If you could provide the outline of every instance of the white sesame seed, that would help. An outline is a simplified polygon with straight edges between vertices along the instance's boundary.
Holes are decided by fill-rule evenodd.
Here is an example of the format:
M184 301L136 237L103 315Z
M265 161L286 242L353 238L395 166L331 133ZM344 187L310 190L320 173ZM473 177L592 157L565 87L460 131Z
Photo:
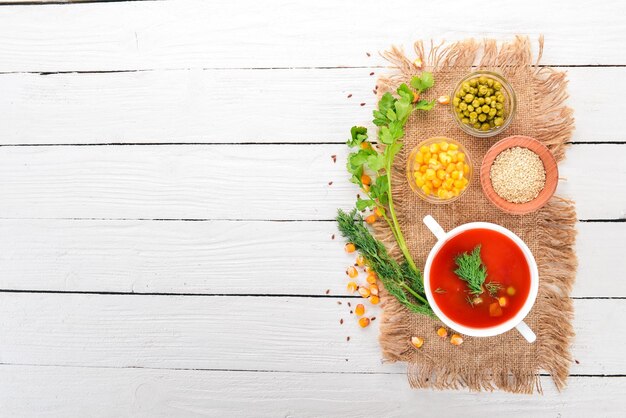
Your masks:
M538 155L529 149L520 147L514 147L501 152L496 158L490 169L490 178L495 192L504 199L512 203L525 203L536 198L545 185L546 174L544 166Z

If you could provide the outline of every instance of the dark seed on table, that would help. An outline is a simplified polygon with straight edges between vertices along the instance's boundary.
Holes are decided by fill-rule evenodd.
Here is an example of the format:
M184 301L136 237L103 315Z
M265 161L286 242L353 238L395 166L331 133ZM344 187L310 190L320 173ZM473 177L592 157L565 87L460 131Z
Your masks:
M375 89L373 89L373 93L376 95L377 94L377 90Z
M329 186L333 184L333 182L331 181L329 182L328 183Z
M350 314L353 314L353 312L354 311L350 310Z
M347 336L346 339L348 341L350 341L350 336Z
M360 103L360 106L363 106L367 103Z
M342 320L341 318L339 322L341 323L339 324L341 324L345 323L344 322L343 318Z
M370 76L372 76L376 73L372 72L371 71Z
M352 94L348 94L347 98L351 98L352 96Z
M334 163L335 161L336 163L337 156L335 155L331 155L331 157Z
M371 317L371 321L375 321L376 319L376 317Z
M339 305L342 305L342 302L341 301L337 301L338 306Z
M331 237L332 241L333 240L335 239L335 235L334 233Z
M351 307L351 303L349 302L347 302L347 304L350 308Z
M366 52L366 55L369 57L372 55L368 52Z
M575 363L578 364L580 364L580 362L576 359L575 358Z
M326 294L328 295L330 292L330 291L328 288L325 293Z

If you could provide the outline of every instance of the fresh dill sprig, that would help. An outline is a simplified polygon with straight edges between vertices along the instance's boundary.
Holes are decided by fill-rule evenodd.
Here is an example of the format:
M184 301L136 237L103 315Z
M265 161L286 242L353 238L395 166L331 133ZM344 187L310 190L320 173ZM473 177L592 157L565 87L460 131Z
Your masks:
M439 287L436 290L435 288L435 293L442 294L444 294L448 292L444 289Z
M434 317L434 315L424 295L423 283L421 273L415 271L405 262L400 264L391 257L382 243L374 238L363 222L363 217L354 209L348 214L339 208L337 219L339 231L349 242L353 243L358 250L368 261L372 270L376 273L387 291L393 296L404 306L412 312Z
M475 295L479 295L484 292L483 285L487 276L486 268L482 261L480 254L481 245L477 245L470 254L466 253L461 254L454 259L458 267L455 271L455 274L461 279L467 282L471 294Z
M485 288L486 288L491 297L497 297L497 295L502 286L500 283L491 281L493 282L490 282L485 284Z
M466 300L473 308L474 306L474 297L473 299L470 295L466 296Z

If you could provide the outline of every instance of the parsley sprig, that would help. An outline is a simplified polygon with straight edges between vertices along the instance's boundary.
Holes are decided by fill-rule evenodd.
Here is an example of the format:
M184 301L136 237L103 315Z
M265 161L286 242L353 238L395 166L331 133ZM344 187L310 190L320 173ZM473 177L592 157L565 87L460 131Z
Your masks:
M355 126L351 130L351 139L346 143L350 147L360 147L359 151L349 154L347 164L348 171L351 175L351 181L362 188L367 198L363 199L359 198L356 203L356 209L361 210L377 208L389 226L408 264L415 274L419 272L409 252L396 215L391 192L391 172L394 159L404 144L402 140L405 134L404 128L412 112L416 110L428 111L433 108L435 101L418 100L420 94L434 85L433 74L424 71L420 76L413 77L410 83L415 90L403 83L396 89L397 97L388 92L381 97L377 109L373 111L373 123L379 127L378 138L382 151L378 151L368 143L368 137L367 128ZM363 185L362 178L364 172L375 175L375 179L371 185Z

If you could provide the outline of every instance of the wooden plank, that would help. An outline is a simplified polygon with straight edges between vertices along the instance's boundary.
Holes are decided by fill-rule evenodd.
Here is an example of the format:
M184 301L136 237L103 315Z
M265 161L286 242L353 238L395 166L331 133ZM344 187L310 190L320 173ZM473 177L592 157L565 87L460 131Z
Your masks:
M109 295L4 293L0 294L0 350L4 364L79 366L175 368L317 372L376 372L403 373L402 364L382 364L377 338L379 320L366 329L359 328L355 315L350 315L346 299L340 306L337 299L324 298L266 297L188 297L124 295ZM625 300L574 300L576 340L572 352L580 364L573 364L572 374L625 374L626 366L621 348L626 342L626 336L619 332L626 310ZM368 315L381 315L377 307L368 307Z
M320 417L403 416L414 416L417 409L422 416L451 417L468 416L468 405L480 405L480 415L516 417L588 416L619 417L623 411L623 394L626 390L626 378L570 378L568 389L558 393L547 377L542 378L543 396L514 395L503 393L475 393L460 391L411 390L403 376L382 374L355 375L349 374L224 372L217 371L128 369L9 366L0 366L0 401L4 413L10 416L79 416L102 417L119 416L184 417L188 416L269 417L283 416Z
M323 67L376 65L384 63L375 53L396 43L409 47L415 39L456 40L472 36L482 37L511 38L521 29L535 39L543 32L548 42L543 61L547 64L626 64L626 52L621 47L622 17L626 12L624 1L612 0L587 8L585 2L531 0L524 2L508 2L500 5L497 19L484 20L482 16L458 12L466 5L462 1L436 2L418 10L410 0L398 0L393 10L413 12L412 18L398 19L397 13L381 13L379 2L354 0L338 3L331 0L321 0L304 11L300 4L284 1L211 2L177 2L173 1L100 3L38 7L3 7L0 13L0 71L76 71L175 68ZM594 27L594 37L580 29ZM542 13L528 13L538 9Z
M22 147L0 147L0 218L173 218L306 220L333 219L338 207L351 208L357 189L348 182L344 163L348 147L339 145L162 146ZM561 167L561 176L568 179L559 186L559 192L576 200L579 219L626 218L626 194L618 192L626 188L626 167L623 163L626 148L622 145L576 145L568 152L568 158ZM610 175L612 192L607 193L607 180ZM338 155L334 164L330 155Z
M354 262L354 257L343 252L343 241L332 222L239 222L221 221L199 222L172 221L32 220L0 220L0 236L7 238L0 241L0 289L66 291L154 293L324 295L327 289L331 295L346 295L345 268ZM626 269L622 243L626 230L626 223L580 223L577 250L580 268L572 296L578 297L626 297L626 281L618 279Z
M0 113L6 116L6 123L0 124L0 140L2 144L156 142L160 143L199 142L211 143L236 142L340 142L346 139L349 128L356 124L372 127L370 114L376 103L372 90L376 82L369 72L384 73L385 69L355 68L349 69L230 70L197 70L43 75L33 74L0 74ZM571 98L569 103L579 116L573 141L626 141L626 137L622 134L619 96L614 91L626 91L626 67L596 68L568 68ZM447 92L435 91L430 95L434 97Z

